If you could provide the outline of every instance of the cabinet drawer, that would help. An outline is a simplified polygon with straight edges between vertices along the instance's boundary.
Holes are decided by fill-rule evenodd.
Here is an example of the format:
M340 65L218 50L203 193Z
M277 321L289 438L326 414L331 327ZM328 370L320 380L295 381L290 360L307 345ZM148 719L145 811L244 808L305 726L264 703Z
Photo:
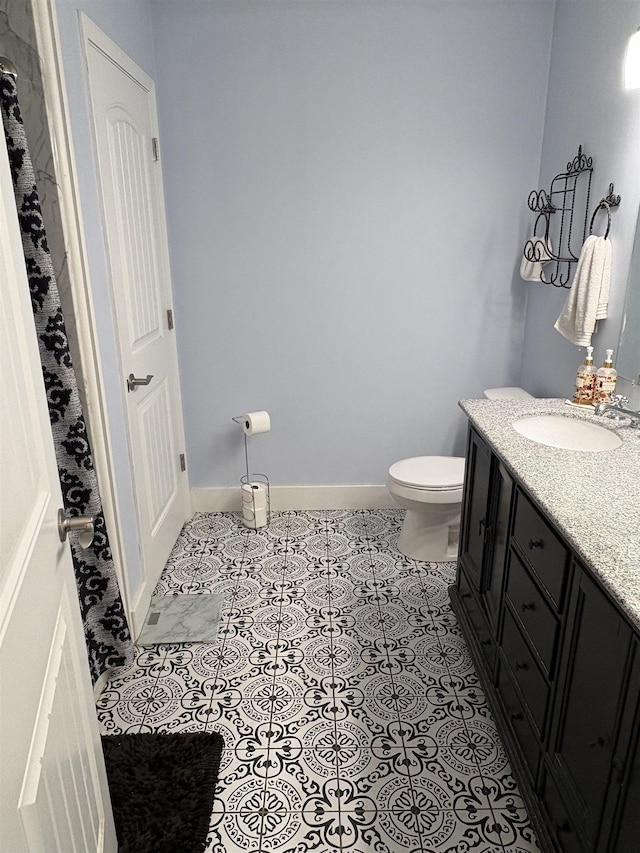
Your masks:
M551 674L556 649L558 632L558 622L552 611L517 555L512 551L510 555L506 593L517 617L531 641L543 664L547 675Z
M513 531L513 537L540 579L557 607L561 607L566 583L568 551L551 527L522 492L517 491Z
M495 661L496 645L493 635L479 601L472 589L464 570L460 570L458 578L458 590L468 617L475 631L481 650L491 671Z
M501 647L514 679L531 714L539 733L543 731L549 689L547 683L533 657L510 612L505 609Z
M540 755L539 742L529 722L507 669L502 660L499 660L496 684L506 716L510 723L514 735L521 749L522 755L529 770L531 779L535 779Z

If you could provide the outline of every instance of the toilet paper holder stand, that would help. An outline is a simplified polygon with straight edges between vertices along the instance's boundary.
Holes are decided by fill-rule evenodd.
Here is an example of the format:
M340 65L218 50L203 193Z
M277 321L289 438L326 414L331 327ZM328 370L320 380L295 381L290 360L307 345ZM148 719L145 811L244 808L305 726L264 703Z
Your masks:
M253 519L253 523L245 514L245 506L244 501L242 506L245 526L254 529L269 525L271 518L270 491L269 479L266 474L258 473L250 473L249 467L247 434L243 431L245 458L245 473L240 479L241 488L246 485L260 484L265 486L266 494L266 519L265 524L257 524L258 512L261 508L256 506L256 490L252 491L251 512ZM242 426L245 419L245 415L240 415L232 418L234 422Z

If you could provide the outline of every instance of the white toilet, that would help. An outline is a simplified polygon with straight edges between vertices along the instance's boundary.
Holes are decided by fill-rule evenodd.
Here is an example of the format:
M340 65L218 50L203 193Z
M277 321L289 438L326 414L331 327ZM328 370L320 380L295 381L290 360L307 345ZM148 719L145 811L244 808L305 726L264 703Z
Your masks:
M407 511L398 543L399 551L409 558L424 561L442 562L457 559L465 460L461 457L421 456L402 460L391 465L386 486L398 504ZM491 400L532 398L529 393L518 387L490 388L483 393Z

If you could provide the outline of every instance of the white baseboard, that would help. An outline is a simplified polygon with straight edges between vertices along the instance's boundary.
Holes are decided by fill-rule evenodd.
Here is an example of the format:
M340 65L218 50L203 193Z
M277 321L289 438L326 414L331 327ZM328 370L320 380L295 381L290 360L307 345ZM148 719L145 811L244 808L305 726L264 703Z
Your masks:
M385 485L343 485L339 486L270 486L271 511L296 510L366 509L398 508ZM239 486L231 487L192 488L192 503L194 512L226 512L241 511L241 494Z

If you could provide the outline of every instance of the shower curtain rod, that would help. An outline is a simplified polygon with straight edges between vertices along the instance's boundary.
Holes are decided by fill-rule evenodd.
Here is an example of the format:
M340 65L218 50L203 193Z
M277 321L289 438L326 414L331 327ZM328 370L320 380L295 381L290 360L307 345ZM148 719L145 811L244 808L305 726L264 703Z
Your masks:
M0 72L10 74L16 78L17 78L18 74L17 70L14 64L8 59L4 57L0 57Z

